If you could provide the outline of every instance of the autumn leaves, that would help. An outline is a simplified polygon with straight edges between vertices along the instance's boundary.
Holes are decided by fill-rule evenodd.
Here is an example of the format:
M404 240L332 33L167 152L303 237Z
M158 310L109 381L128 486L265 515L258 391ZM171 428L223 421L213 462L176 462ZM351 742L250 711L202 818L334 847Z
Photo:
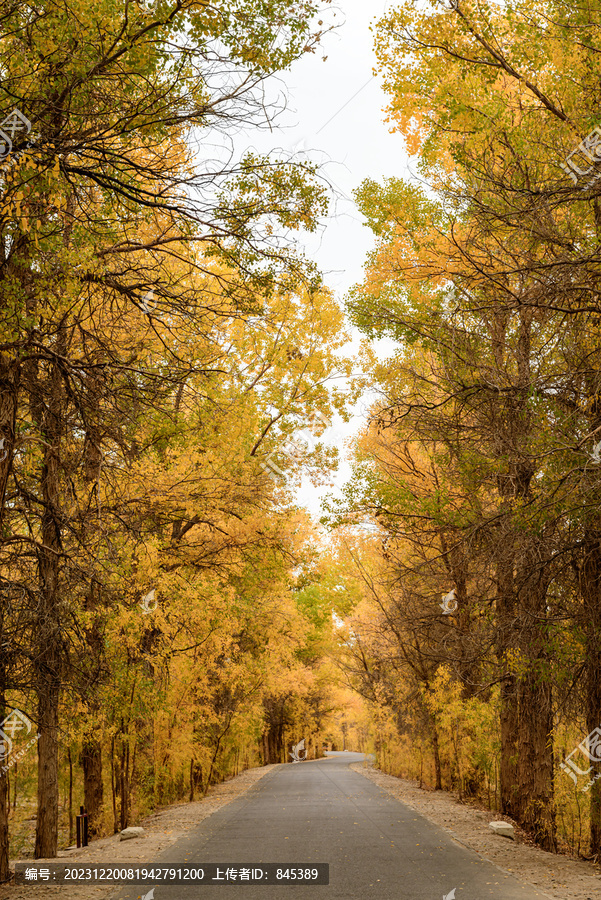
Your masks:
M304 588L315 578L312 530L307 518L263 472L259 463L315 414L329 418L345 399L325 389L331 372L349 371L335 356L345 339L341 313L312 265L301 258L282 234L313 227L327 200L310 164L297 166L254 155L215 164L190 139L265 120L263 80L316 44L320 34L311 31L312 4L277 0L260 10L247 1L208 7L204 2L152 5L76 2L22 17L22 7L8 8L2 22L3 70L0 110L24 109L41 138L38 146L4 174L0 253L1 334L0 375L0 490L2 602L0 613L0 704L18 702L40 730L35 855L49 858L70 839L65 797L87 806L92 833L121 828L153 803L200 794L213 782L272 753L285 760L287 738L303 729L310 753L316 753L328 678L318 649L326 625L310 617L317 599L298 604ZM8 873L7 777L0 779L0 878ZM306 461L282 460L292 482ZM326 469L336 461L315 447L315 466Z
M587 194L567 180L559 165L577 143L594 153L598 116L598 49L590 31L599 27L599 9L519 2L485 9L468 2L426 9L407 2L389 12L376 29L376 46L381 74L390 99L388 115L417 161L418 179L363 183L356 196L377 238L362 284L352 292L349 307L356 324L369 335L389 335L398 341L396 356L375 370L382 396L361 446L349 514L372 513L384 538L377 560L365 563L364 592L374 615L358 614L351 649L358 681L376 706L382 758L397 771L417 771L417 757L428 753L434 785L451 784L470 795L499 791L499 806L552 850L560 839L589 842L593 854L601 848L600 782L592 785L590 815L576 836L568 823L579 803L569 780L554 775L563 755L601 722L601 565L600 472L595 457L600 436L601 334L599 330L599 233L598 182ZM453 616L437 608L443 595L454 600ZM492 706L498 721L493 734L487 717ZM455 726L445 715L452 708Z

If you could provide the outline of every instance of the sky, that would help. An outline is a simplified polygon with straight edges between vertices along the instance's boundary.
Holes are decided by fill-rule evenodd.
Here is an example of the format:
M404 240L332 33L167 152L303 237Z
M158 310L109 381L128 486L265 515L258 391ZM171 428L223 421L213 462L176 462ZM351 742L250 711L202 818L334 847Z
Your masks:
M323 165L325 174L342 196L336 198L332 214L320 236L306 242L307 249L326 274L329 286L342 293L362 277L363 260L372 243L372 234L365 226L352 200L352 191L367 177L375 179L402 173L406 166L406 155L401 135L390 133L384 122L384 108L388 100L372 71L376 63L370 26L391 6L391 0L377 0L367 3L356 0L341 0L335 8L336 19L327 14L326 21L340 22L337 30L324 36L322 47L327 58L324 62L321 53L307 54L283 77L289 107L278 119L279 128L272 135L253 136L258 149L283 148L301 153Z
M277 118L278 128L250 136L249 147L262 151L281 149L303 154L322 165L324 173L339 194L332 203L332 211L319 235L310 235L302 243L308 256L313 259L324 273L326 281L342 303L346 291L362 278L364 258L375 242L372 233L366 226L352 200L352 192L367 177L380 182L386 176L403 176L407 174L407 156L401 135L390 133L384 119L387 100L373 71L376 62L370 26L392 5L391 0L340 0L335 7L336 18L328 11L323 19L338 23L338 28L323 37L322 53L307 54L281 78L280 88L286 96L287 108ZM337 418L322 440L340 446L365 423L364 413L371 401L368 395L357 405L357 413L348 424ZM321 513L320 497L332 491L331 487L315 487L304 477L296 499L318 517ZM345 459L335 479L334 494L350 476L350 465ZM380 345L381 354L387 355L391 348L389 341Z

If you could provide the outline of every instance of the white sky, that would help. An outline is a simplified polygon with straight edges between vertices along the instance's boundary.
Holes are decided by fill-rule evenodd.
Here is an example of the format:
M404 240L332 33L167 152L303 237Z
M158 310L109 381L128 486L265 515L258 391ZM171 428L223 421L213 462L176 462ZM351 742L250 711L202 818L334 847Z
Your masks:
M272 133L252 134L252 146L261 151L279 148L305 153L311 159L325 165L324 172L341 194L332 204L332 212L322 232L303 241L307 255L316 262L341 301L347 289L362 278L362 269L366 253L373 245L373 234L365 225L351 198L352 192L367 177L380 181L384 176L407 175L407 157L401 135L390 133L383 120L387 99L372 72L376 62L370 25L392 5L392 0L373 0L367 3L356 0L339 0L335 22L341 23L338 30L325 36L323 43L323 53L307 54L281 78L287 97L287 108L278 119L278 128ZM360 410L366 408L370 398L365 398L358 406L359 415L346 424L338 421L324 434L324 440L339 446L364 423ZM319 498L333 488L314 488L306 477L296 499L316 515L321 513ZM337 488L349 477L349 463L343 463L335 480ZM324 21L332 21L331 11L325 14ZM381 350L389 351L391 344L386 341Z

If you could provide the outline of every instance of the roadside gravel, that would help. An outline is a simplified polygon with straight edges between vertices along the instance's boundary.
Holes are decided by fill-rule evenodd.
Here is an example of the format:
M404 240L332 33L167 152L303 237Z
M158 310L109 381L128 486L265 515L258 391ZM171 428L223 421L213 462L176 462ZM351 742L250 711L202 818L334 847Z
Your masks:
M531 884L554 900L599 900L601 896L601 868L591 863L544 851L529 842L527 836L512 820L497 813L460 802L455 795L442 791L430 791L418 788L418 783L384 774L368 763L351 765L352 769L375 783L384 790L451 834L454 839L473 850L503 870L511 873L524 882ZM489 822L502 819L514 825L516 841L494 834L489 828Z

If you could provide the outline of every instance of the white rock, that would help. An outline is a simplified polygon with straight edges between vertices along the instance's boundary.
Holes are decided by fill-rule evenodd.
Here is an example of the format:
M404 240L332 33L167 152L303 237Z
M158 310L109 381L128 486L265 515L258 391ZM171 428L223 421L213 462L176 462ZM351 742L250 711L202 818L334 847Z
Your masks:
M142 836L145 832L144 828L140 827L129 827L121 831L120 836L121 841L137 838Z
M509 838L513 840L515 839L513 826L511 824L501 821L494 821L489 823L489 826L492 831L496 833Z

